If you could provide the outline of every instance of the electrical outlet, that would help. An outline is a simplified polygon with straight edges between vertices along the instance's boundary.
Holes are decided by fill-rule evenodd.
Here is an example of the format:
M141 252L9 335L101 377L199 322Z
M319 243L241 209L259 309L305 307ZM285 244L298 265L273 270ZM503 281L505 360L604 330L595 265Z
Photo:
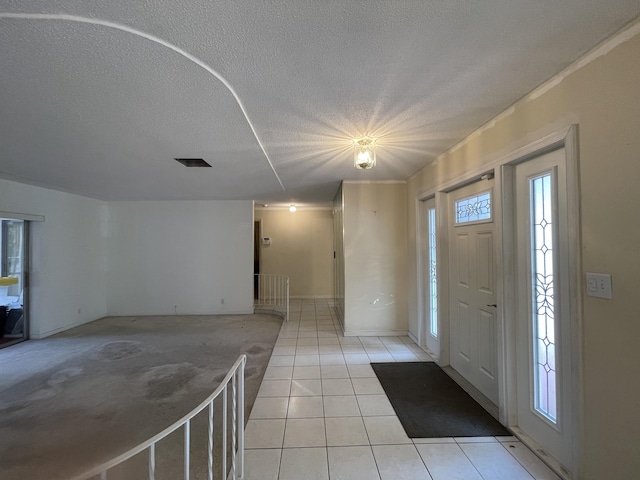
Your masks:
M224 304L225 303L225 299L223 298L221 298L221 304Z

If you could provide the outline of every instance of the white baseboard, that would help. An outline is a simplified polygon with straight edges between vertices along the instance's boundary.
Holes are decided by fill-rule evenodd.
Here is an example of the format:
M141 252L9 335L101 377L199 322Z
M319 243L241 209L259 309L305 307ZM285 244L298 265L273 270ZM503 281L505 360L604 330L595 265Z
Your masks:
M29 331L29 339L42 339L65 331L79 326L87 324L104 317L99 317L95 319L80 321L76 322L57 328L44 332L36 333Z
M542 461L559 476L564 480L570 480L573 478L570 472L557 460L523 430L519 427L513 425L512 427L508 427L517 438L524 444Z
M421 347L427 354L433 358L434 362L440 365L439 362L439 356L434 352L432 350L425 346L421 346Z
M162 316L167 317L176 315L172 313L151 314L149 313L111 313L93 319L83 320L65 325L61 327L43 332L36 333L32 331L29 331L29 339L42 339L91 322L107 317L123 317ZM178 316L229 315L250 315L254 314L254 309L252 308L249 310L241 309L228 311L223 313L180 313Z
M438 363L438 355L437 355L430 349L426 346L424 345L420 345L417 336L413 334L413 333L409 331L408 335L416 344L417 345L425 352L431 357L433 358L436 363Z

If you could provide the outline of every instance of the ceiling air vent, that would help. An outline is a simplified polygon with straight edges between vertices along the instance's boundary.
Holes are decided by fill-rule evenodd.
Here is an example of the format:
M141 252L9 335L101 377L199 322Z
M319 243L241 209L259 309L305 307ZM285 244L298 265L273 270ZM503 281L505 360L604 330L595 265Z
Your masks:
M176 161L182 164L187 167L211 167L211 165L207 163L207 162L200 158L175 158Z

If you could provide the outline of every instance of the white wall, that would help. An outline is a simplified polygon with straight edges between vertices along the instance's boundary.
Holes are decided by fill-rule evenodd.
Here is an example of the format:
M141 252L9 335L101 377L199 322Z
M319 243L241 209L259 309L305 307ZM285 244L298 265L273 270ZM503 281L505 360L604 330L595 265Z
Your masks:
M103 221L107 207L104 202L51 190L4 180L0 180L0 211L45 216L45 222L31 222L32 245L31 252L30 329L32 338L40 338L104 316L106 312L106 239Z
M391 335L406 334L408 330L407 301L407 238L406 185L402 183L357 183L343 182L344 206L344 238L345 294L344 335Z
M143 202L110 202L109 232L109 262L107 300L109 315L158 315L175 314L174 305L178 314L207 314L252 313L253 295L253 203L249 201L147 201Z
M45 222L31 222L31 262L30 333L32 338L41 338L108 315L134 315L175 314L174 304L179 314L252 313L252 240L253 203L248 201L156 202L104 202L80 196L0 179L0 211L45 216Z

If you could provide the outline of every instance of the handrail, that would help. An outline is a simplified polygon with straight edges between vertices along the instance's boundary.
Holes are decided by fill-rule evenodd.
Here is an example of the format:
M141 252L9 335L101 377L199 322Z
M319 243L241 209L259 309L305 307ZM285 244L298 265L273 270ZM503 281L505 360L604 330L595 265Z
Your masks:
M246 355L242 354L235 362L218 387L209 396L190 412L156 435L118 456L72 479L73 480L84 480L100 475L101 480L107 478L105 472L149 448L149 479L154 480L155 464L155 444L181 427L185 426L185 479L189 479L189 444L190 420L203 410L209 405L209 422L208 437L209 455L208 476L209 480L213 480L213 458L212 454L213 440L213 402L223 392L223 452L222 456L223 468L223 474L226 479L226 447L227 387L230 380L232 380L233 421L232 452L231 451L233 480L244 478L244 371L246 364ZM236 477L236 467L241 475Z
M259 309L268 310L272 313L277 313L283 316L288 323L289 319L290 300L289 289L289 277L275 274L254 274L256 282L256 297L254 303L254 311Z

